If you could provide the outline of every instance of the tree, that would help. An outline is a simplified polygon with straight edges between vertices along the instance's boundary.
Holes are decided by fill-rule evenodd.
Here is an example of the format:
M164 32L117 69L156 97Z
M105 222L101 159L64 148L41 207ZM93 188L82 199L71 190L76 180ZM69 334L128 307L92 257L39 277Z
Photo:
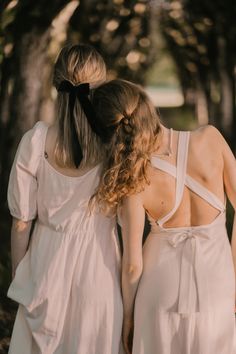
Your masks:
M44 78L43 73L43 69L47 62L47 51L50 40L50 31L52 21L56 16L67 4L67 0L57 0L50 2L43 0L36 2L26 0L18 3L13 1L5 1L2 14L3 20L2 33L6 35L4 40L2 40L2 55L0 85L1 85L0 104L1 109L0 128L0 175L1 191L0 200L1 204L5 202L6 198L6 187L13 156L15 149L20 137L38 119ZM14 7L10 6L14 2ZM46 12L43 10L47 8Z
M236 27L234 21L236 13L236 4L230 0L218 0L214 2L208 2L201 0L176 0L174 1L165 1L158 10L162 27L162 31L166 39L169 48L176 62L178 68L180 81L182 85L186 100L188 100L189 92L193 91L195 100L199 122L203 124L209 122L220 128L231 145L233 149L236 149L236 143L234 138L234 134L236 127L235 96L235 85L234 72L236 57L235 43Z
M77 37L81 41L91 44L96 47L105 59L109 70L109 76L112 77L120 76L141 83L145 82L145 73L147 69L153 61L155 51L150 34L152 29L150 23L151 9L149 0L140 1L134 0L129 1L114 0L113 2L108 0L92 1L83 2L76 10L70 21L69 38Z

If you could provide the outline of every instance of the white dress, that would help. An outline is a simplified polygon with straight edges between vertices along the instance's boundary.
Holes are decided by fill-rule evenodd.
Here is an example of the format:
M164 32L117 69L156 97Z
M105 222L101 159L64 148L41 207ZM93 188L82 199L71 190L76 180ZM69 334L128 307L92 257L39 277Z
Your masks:
M55 170L44 157L45 141L48 127L42 122L38 122L34 127L24 135L20 143L12 168L9 182L8 195L9 208L12 216L25 221L36 219L34 228L29 247L26 254L18 266L15 275L8 292L8 296L20 304L13 331L9 353L14 354L118 354L120 346L123 312L120 285L120 253L117 235L115 218L109 218L93 211L90 215L88 209L88 202L98 184L100 175L100 165L95 167L81 177L68 177Z
M152 157L152 165L176 178L176 195L174 208L165 216L159 220L155 220L150 217L151 227L151 232L144 245L143 254L144 269L138 288L135 305L133 354L236 354L236 337L234 307L235 301L235 278L232 255L225 225L225 206L219 198L186 173L188 150L189 132L179 132L177 167L157 157ZM162 227L173 215L181 203L183 192L186 187L202 198L220 212L217 218L210 224L197 226L169 228Z

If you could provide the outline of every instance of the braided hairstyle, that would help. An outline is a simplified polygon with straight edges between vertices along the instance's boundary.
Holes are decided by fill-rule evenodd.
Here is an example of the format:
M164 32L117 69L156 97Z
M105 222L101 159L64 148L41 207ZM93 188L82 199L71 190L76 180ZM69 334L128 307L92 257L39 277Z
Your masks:
M117 208L125 197L142 191L148 182L147 169L150 162L150 155L157 149L158 143L158 137L160 130L160 119L153 105L141 87L130 82L122 80L113 80L102 85L96 89L92 97L93 105L97 115L99 122L107 131L109 138L106 147L106 158L104 164L104 168L102 177L96 193L94 197L103 211L109 211L116 212Z

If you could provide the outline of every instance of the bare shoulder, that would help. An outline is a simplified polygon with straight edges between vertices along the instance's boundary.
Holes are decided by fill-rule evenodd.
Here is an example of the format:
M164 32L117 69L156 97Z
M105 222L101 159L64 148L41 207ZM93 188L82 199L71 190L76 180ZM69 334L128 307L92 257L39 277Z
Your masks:
M54 148L57 136L57 130L55 126L53 125L52 125L48 127L47 133L46 142L45 146L47 151L52 152L50 151Z
M218 150L224 147L225 141L222 135L218 129L212 125L206 125L200 127L193 131L191 131L191 138L194 144L201 144L213 147Z
M200 127L192 131L191 130L191 134L195 135L196 136L203 137L201 136L206 136L211 137L209 136L215 137L219 136L218 137L222 136L220 132L215 126L211 125L203 125L205 126L200 126Z

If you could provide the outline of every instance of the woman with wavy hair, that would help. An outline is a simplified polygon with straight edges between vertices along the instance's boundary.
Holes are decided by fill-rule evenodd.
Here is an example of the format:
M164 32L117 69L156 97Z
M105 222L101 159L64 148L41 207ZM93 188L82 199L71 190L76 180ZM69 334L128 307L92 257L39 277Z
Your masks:
M57 118L54 124L50 126L41 121L24 135L19 145L11 172L8 190L8 200L10 211L13 217L12 234L12 261L13 279L7 295L20 304L13 331L9 354L118 354L121 336L123 310L120 287L120 256L116 230L116 220L98 213L95 209L91 212L87 206L99 183L101 171L101 163L106 155L102 144L103 132L96 126L89 96L90 90L96 87L106 79L106 69L104 61L94 48L87 45L71 45L63 48L56 61L53 81L58 92L57 105Z
M129 345L129 336L134 329L132 354L236 354L234 305L235 300L236 236L236 222L234 222L231 252L225 225L225 193L236 210L236 166L235 159L230 149L218 130L211 126L205 126L193 131L178 131L164 127L152 104L143 90L138 86L126 81L116 80L100 86L94 93L93 102L97 114L109 137L107 147L107 161L101 182L95 196L101 208L110 212L120 214L124 250L122 264L122 284L124 309L123 340L127 354L132 352ZM151 230L143 246L142 241L146 213L150 222Z

